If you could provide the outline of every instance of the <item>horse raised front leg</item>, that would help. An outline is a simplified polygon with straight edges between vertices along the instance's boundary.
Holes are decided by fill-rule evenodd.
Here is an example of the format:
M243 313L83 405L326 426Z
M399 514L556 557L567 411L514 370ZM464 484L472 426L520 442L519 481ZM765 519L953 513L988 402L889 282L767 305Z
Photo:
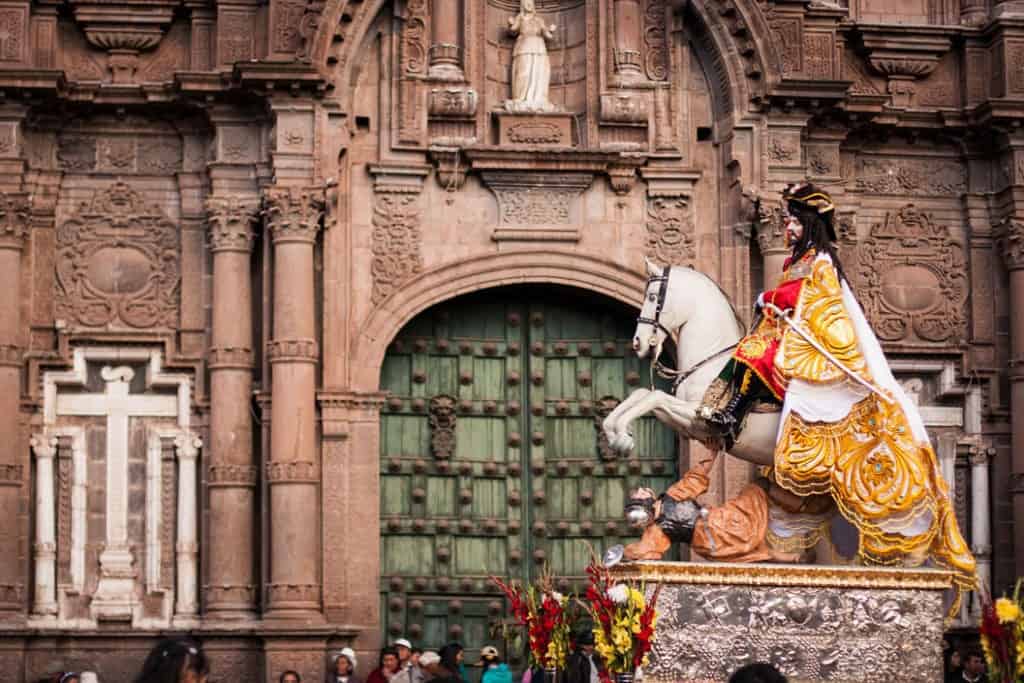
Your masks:
M652 413L662 422L677 432L691 438L705 439L706 434L695 428L698 419L696 410L698 403L683 400L660 390L650 391L644 396L635 401L630 400L628 406L618 412L616 425L621 442L628 445L628 450L616 449L623 454L632 450L634 443L630 428L632 421Z
M611 448L619 454L624 455L632 451L635 442L629 430L629 424L621 419L623 414L651 393L650 389L640 388L632 393L614 409L609 414L603 422L603 428Z

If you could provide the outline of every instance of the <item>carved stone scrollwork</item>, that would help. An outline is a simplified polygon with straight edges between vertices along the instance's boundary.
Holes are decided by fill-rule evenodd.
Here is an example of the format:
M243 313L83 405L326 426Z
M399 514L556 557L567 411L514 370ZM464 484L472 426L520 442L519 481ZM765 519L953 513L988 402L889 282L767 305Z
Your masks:
M428 112L431 117L471 118L475 116L477 110L478 100L477 92L473 89L468 87L452 87L431 89L428 103Z
M180 265L179 232L177 227L157 206L146 203L141 196L120 180L108 189L97 192L91 201L82 203L77 212L57 230L56 305L58 316L84 327L126 326L133 328L174 328L177 323L179 307Z
M930 215L919 211L911 204L898 211L887 213L884 222L873 225L869 235L859 246L859 276L865 312L880 339L887 341L914 341L932 343L957 343L964 337L966 322L964 311L967 294L967 267L962 244L953 240L947 227L935 225Z
M668 62L666 4L665 0L646 0L643 28L643 41L644 45L643 66L647 78L652 81L664 81L668 79L669 66Z
M250 488L256 486L258 472L257 467L229 464L211 465L208 469L208 485L212 487L243 487Z
M27 193L0 193L0 248L22 250L29 231L29 217L30 207Z
M431 431L431 448L433 456L438 459L448 460L452 458L455 452L456 444L456 399L447 395L439 395L432 398L429 405L429 423Z
M259 212L258 202L254 199L235 196L218 196L207 199L206 206L210 235L210 243L212 252L225 251L238 251L247 252L251 251L255 237L253 226Z
M318 483L317 470L316 464L308 461L273 461L266 464L266 472L267 480L270 484L293 483Z
M594 409L594 427L597 437L597 447L599 456L603 460L612 460L616 458L617 454L615 450L611 448L606 434L603 428L603 423L605 419L619 404L620 400L613 396L604 396L597 403Z
M207 367L210 369L239 369L245 370L253 368L252 350L244 347L211 347L208 352L207 357Z
M1024 268L1024 222L1010 219L1005 219L997 228L999 250L1002 254L1007 270L1018 270Z
M267 356L270 363L287 362L301 362L316 363L319 358L319 352L318 345L315 339L278 339L267 343Z
M291 242L315 242L320 228L325 206L323 189L316 188L273 187L265 190L263 214L274 243Z
M670 265L691 265L696 257L695 244L695 228L688 200L684 196L676 197L660 197L648 198L647 207L647 224L646 255L657 262Z
M405 193L388 193L376 195L373 217L372 250L373 256L371 266L373 279L372 302L378 304L384 301L405 281L422 271L420 212L418 195Z
M280 607L292 604L309 604L318 602L320 595L320 584L311 584L271 583L266 585L266 596L268 603Z

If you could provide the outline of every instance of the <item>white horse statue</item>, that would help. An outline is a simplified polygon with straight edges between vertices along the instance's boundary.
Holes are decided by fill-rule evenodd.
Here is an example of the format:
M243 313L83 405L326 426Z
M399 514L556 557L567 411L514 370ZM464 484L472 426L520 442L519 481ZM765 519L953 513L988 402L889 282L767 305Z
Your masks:
M637 389L608 415L603 424L610 446L619 453L626 454L634 449L634 440L629 427L634 420L649 414L686 437L704 442L716 436L698 413L705 392L729 360L731 351L745 333L744 326L724 293L713 280L698 271L684 267L672 267L669 279L660 281L662 270L648 261L647 270L652 280L648 285L632 345L638 357L657 361L669 336L676 345L680 374L673 394L655 389ZM736 457L760 465L772 466L781 412L759 413L753 411L729 452Z

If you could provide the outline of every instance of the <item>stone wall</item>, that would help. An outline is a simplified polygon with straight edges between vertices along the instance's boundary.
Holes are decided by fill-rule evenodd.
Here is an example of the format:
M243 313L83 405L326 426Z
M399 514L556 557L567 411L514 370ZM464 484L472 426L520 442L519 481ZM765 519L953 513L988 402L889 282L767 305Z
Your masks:
M1024 411L1019 361L1024 351L1024 136L1024 10L1016 0L814 2L737 0L537 0L540 17L552 27L550 112L510 111L513 0L237 0L213 4L150 0L119 3L75 0L64 9L40 2L7 2L0 11L0 334L0 544L0 620L3 660L24 679L60 665L58 640L70 668L131 632L139 653L155 629L196 629L221 656L269 679L287 663L319 677L325 647L350 644L366 655L379 645L378 375L389 340L419 311L460 293L521 282L559 283L636 304L646 258L695 267L713 276L742 308L779 273L785 255L777 193L788 183L808 178L832 191L839 207L842 257L901 380L919 400L985 580L1001 591L1024 566ZM728 497L748 481L748 466L724 462L714 476L711 498ZM333 562L329 550L342 542L365 550L349 562ZM110 497L113 483L126 492L126 510ZM123 384L132 409L109 394Z

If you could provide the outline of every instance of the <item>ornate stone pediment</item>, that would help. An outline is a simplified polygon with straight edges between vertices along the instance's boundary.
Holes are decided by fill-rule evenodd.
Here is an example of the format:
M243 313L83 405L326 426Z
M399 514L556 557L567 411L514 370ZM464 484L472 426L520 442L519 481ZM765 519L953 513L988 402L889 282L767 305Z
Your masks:
M887 213L884 222L873 225L868 237L858 244L859 264L859 282L858 293L866 314L879 338L887 342L896 342L957 344L964 339L966 324L965 309L968 275L966 261L962 245L953 239L948 227L934 224L931 215L920 212L911 204L895 212Z
M119 180L106 190L98 191L90 201L82 203L75 213L57 230L56 295L57 316L73 326L91 328L174 328L178 323L180 271L179 229L157 206L146 203L141 195Z

